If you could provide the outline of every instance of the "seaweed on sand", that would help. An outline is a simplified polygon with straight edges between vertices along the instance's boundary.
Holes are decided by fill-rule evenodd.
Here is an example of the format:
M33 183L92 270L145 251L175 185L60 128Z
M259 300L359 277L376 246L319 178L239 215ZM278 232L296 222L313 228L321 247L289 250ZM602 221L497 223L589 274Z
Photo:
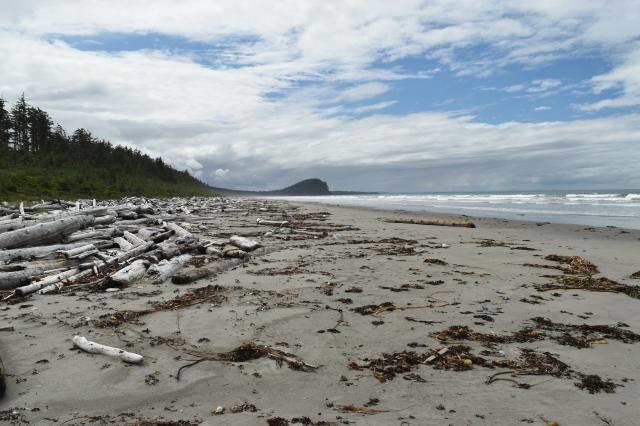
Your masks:
M253 343L245 343L230 351L226 352L208 352L191 349L181 349L187 358L180 357L180 358L192 362L179 368L176 377L178 381L183 370L204 361L239 362L244 362L267 357L273 359L279 367L285 362L291 369L307 372L315 371L318 367L306 363L295 355L266 346Z
M633 298L640 299L640 286L626 285L604 277L594 278L590 276L570 275L549 275L544 277L555 279L559 284L535 285L537 291L548 291L562 289L573 289L597 292L602 292L621 293Z
M176 310L203 303L220 303L227 298L222 294L226 288L216 285L209 285L207 286L194 289L185 294L166 301L152 303L152 309L138 310L127 310L115 312L116 313L102 315L99 320L95 322L95 326L100 328L115 327L125 323L135 323L139 317L155 312L169 310Z
M510 334L502 335L483 333L474 331L467 326L452 326L444 330L432 334L434 338L442 342L453 340L460 341L464 340L480 342L487 347L492 347L497 344L516 343L521 343L532 342L544 339L545 335L532 328L524 328Z
M399 374L409 373L415 370L421 365L426 363L431 356L437 353L436 351L427 352L419 354L413 351L404 351L396 353L383 353L381 357L373 360L365 359L366 364L360 364L353 362L349 363L349 368L356 370L370 369L377 380L381 382L392 380ZM483 366L492 369L492 365L486 359L473 355L469 346L458 345L456 346L450 346L445 354L439 356L429 363L433 368L457 371L462 371L469 370L475 365ZM408 374L404 376L405 380L415 381L414 375Z
M640 286L626 285L615 281L605 277L596 278L592 276L599 272L597 266L590 262L578 256L564 256L551 254L545 257L545 260L555 261L561 264L556 268L562 270L565 275L546 275L543 277L554 279L558 284L552 284L536 285L535 288L539 291L546 291L562 289L573 289L597 292L604 292L621 293L633 298L640 299ZM527 265L532 266L551 267L547 265Z
M604 339L611 339L621 341L628 344L640 341L640 335L629 330L625 330L620 327L605 325L592 325L582 324L578 325L570 324L557 323L545 318L540 317L536 317L531 319L538 329L563 333L559 336L552 336L551 338L561 344L566 344L578 347L590 347L594 343L600 342ZM572 333L581 333L577 336L573 335Z

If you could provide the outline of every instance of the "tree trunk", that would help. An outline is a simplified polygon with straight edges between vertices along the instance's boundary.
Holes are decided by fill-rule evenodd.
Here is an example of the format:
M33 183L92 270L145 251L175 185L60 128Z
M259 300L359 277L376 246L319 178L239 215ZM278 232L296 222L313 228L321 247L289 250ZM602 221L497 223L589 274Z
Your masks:
M92 216L79 215L65 218L59 220L37 224L32 226L0 234L0 249L15 248L46 243L60 240L64 237L80 229L93 225L95 218Z

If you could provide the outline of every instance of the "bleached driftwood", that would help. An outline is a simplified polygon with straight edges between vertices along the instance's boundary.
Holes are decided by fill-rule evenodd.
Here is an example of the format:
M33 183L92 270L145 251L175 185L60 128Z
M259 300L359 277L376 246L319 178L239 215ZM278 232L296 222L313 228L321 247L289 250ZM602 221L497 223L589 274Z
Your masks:
M289 229L290 233L293 234L307 235L319 238L325 237L329 234L325 231L311 231L295 229Z
M185 263L192 259L193 255L186 254L184 255L178 256L169 260L163 260L157 264L151 265L145 275L145 279L149 280L153 284L160 284L172 277Z
M95 231L76 232L72 234L65 238L65 242L73 242L80 241L86 239L105 239L112 238L117 232L117 228L106 228L108 229L94 230Z
M221 255L223 254L220 248L213 246L207 246L206 249L205 253L209 255L223 256Z
M95 222L94 224L97 226L106 225L114 223L117 220L116 215L112 215L108 214L100 217L96 217Z
M210 276L211 272L207 269L203 268L192 268L176 273L171 279L173 284L187 284L206 277Z
M161 232L162 231L156 228L142 228L140 229L139 229L136 235L139 238L146 241L150 240Z
M174 233L174 231L173 230L169 230L165 232L162 232L154 236L153 237L151 240L157 243L161 242L171 237Z
M246 257L247 253L247 252L235 246L231 245L227 245L223 247L222 252L223 256L225 257L238 258L242 258Z
M45 294L54 293L58 292L61 288L67 284L71 284L75 283L80 280L90 276L94 274L94 269L87 269L86 270L82 270L64 280L60 280L56 282L50 284L44 287L37 291L38 294Z
M80 229L93 225L95 218L92 216L76 216L68 217L50 222L41 223L28 227L0 234L0 248L15 248L44 243L61 239L66 236Z
M109 281L120 286L127 286L141 279L145 274L150 263L146 260L138 259L133 262L128 266L116 272L109 277Z
M25 227L34 225L38 223L36 220L25 220L19 216L18 218L10 220L4 221L0 224L0 233L8 232L13 230L25 228Z
M89 245L85 245L68 250L63 250L59 251L60 254L66 258L79 258L81 257L79 256L88 251L95 252L97 251L95 246L92 244L87 244Z
M113 241L123 250L129 250L131 249L135 246L122 237L115 237Z
M68 250L86 244L83 242L75 242L77 243L52 245L33 247L16 249L6 250L0 250L0 262L6 262L23 259L28 259L36 257L41 258L54 254L60 250Z
M59 282L74 275L78 274L80 270L76 268L73 268L55 275L49 276L39 281L32 283L28 285L16 288L14 292L17 295L23 296L37 291L42 289L48 286Z
M440 349L437 353L428 357L424 362L425 364L429 363L433 361L440 356L445 354L448 352L448 348L445 347L445 348Z
M180 238L190 238L194 237L193 234L182 227L172 222L170 222L166 224L166 228L173 231Z
M118 212L118 217L128 220L134 220L138 218L138 214L132 211L128 210L121 210L119 211Z
M234 258L221 260L211 264L212 266L206 267L212 274L216 274L224 272L234 267L244 263L250 260L251 258L259 256L263 256L273 252L281 249L283 247L275 246L270 246L257 249L251 253L248 254L244 257Z
M104 345L87 340L84 336L74 336L72 340L75 346L84 351L89 353L105 355L118 358L127 363L140 364L143 360L143 356L138 354L125 351L121 349Z
M124 231L123 236L124 238L134 246L137 246L145 243L145 240L144 240L133 234L128 231Z
M41 273L45 270L41 268L36 269L27 269L19 271L9 272L0 272L0 290L11 290L17 287L23 286L31 282L32 277Z
M289 225L289 221L281 221L267 220L258 218L256 221L258 225L277 226L282 227L287 226Z
M259 247L260 247L260 243L256 241L240 236L235 235L230 237L230 243L235 246L245 251L250 251L254 250Z
M155 250L150 253L150 255L154 256L159 259L169 259L179 255L183 250L175 243L171 241L166 241L159 244Z
M129 250L114 257L109 263L115 263L122 262L129 259L140 255L151 249L156 244L153 242L147 242Z

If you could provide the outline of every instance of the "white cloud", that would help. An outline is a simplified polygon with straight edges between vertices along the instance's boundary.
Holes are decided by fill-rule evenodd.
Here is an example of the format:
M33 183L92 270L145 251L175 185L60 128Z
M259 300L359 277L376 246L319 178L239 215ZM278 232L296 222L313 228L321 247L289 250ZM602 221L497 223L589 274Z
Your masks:
M538 79L532 81L531 85L527 88L527 92L532 93L536 93L545 92L556 88L561 85L561 81L556 79Z
M373 104L366 105L359 107L353 109L353 112L358 113L365 113L369 112L382 110L387 108L397 103L397 101L384 101L386 102L381 102Z
M355 102L364 100L372 98L383 94L389 90L389 86L385 84L377 82L372 82L355 86L343 91L341 96L339 96L338 100L343 100L349 102Z
M539 106L534 108L534 111L540 112L543 111L547 111L553 109L549 106Z
M617 90L621 93L613 97L589 104L579 106L580 109L591 111L599 110L607 108L615 108L636 106L640 105L640 43L623 57L622 62L607 73L593 77L591 81L594 93L601 93L608 90Z
M194 158L190 158L185 161L185 165L191 169L194 170L198 170L203 168L202 164L195 159Z
M525 86L521 84L515 84L517 85L512 85L505 88L504 90L507 92L511 93L523 91L525 88Z
M218 168L213 172L211 173L211 177L224 178L230 171L231 170L227 169Z

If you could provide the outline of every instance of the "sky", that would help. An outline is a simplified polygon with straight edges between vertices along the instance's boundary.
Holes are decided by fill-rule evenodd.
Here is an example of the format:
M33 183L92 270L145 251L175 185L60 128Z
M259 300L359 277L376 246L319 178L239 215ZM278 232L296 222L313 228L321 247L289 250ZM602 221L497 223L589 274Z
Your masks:
M157 156L215 186L242 189L276 189L313 176L327 181L332 189L396 192L640 188L640 0L539 0L535 1L453 0L280 0L272 2L257 0L0 0L0 94L12 103L24 92L27 101L48 111L68 132L83 126L97 136Z

